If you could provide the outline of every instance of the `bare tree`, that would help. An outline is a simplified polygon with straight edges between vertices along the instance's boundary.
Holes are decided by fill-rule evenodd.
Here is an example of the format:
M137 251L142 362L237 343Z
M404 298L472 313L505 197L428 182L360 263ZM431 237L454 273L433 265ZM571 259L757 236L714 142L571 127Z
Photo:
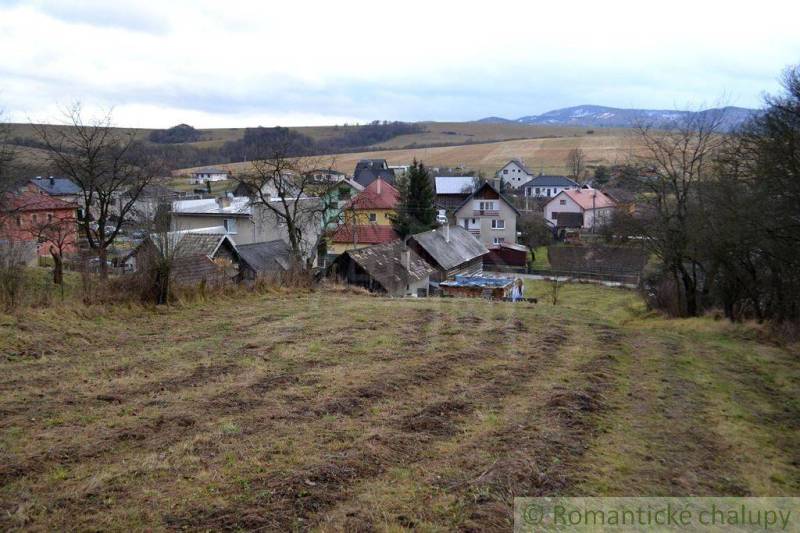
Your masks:
M714 178L716 160L723 141L720 131L723 113L695 113L689 115L680 122L667 126L638 125L634 131L643 148L642 154L634 157L637 168L646 169L638 179L643 191L643 215L639 229L645 238L645 243L651 252L661 259L667 272L673 276L677 286L681 287L686 305L681 305L689 316L693 316L699 313L699 282L705 278L701 258L704 247L698 236L702 223L702 186Z
M266 157L252 161L250 170L234 177L249 190L253 201L254 217L261 217L260 222L268 224L276 223L284 231L292 252L296 269L303 270L309 268L314 254L325 237L324 229L341 216L337 209L332 209L328 201L330 193L339 183L335 181L319 181L312 170L323 168L318 159L294 157L290 154L288 145L277 145L261 149Z
M63 268L64 256L67 251L75 246L76 238L75 228L77 220L74 216L62 217L56 217L51 215L38 222L31 224L27 229L31 236L47 248L54 262L53 269L53 283L59 285L63 285Z
M578 148L574 148L569 151L565 160L565 164L572 177L579 178L583 175L585 169L586 161L585 155L582 149Z
M110 113L99 119L84 121L80 104L75 104L65 112L68 127L54 128L42 125L33 125L37 135L47 148L52 165L57 172L75 182L81 190L84 215L78 222L84 237L99 260L101 277L107 278L107 252L125 223L139 195L161 169L160 162L137 147L135 133L125 133L113 127Z

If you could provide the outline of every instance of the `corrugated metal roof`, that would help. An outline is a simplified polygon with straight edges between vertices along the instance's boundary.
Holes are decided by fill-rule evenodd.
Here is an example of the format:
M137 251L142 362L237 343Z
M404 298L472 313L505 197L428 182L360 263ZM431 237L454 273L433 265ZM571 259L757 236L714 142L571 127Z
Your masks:
M250 200L248 197L232 197L227 207L221 207L217 199L181 200L172 202L172 213L185 214L249 215L251 213Z
M465 229L459 226L449 226L449 243L446 239L446 231L444 227L415 235L411 238L416 242L443 268L448 270L488 253L488 249L477 239Z
M440 176L435 178L435 184L436 194L470 194L474 187L474 178L470 176L466 176L462 177L458 176Z

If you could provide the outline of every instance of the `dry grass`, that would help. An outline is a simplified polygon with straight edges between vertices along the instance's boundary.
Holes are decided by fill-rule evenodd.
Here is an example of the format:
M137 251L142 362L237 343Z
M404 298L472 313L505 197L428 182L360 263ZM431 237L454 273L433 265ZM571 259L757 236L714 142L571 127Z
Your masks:
M187 529L452 530L508 530L511 498L520 494L798 494L799 486L800 379L796 354L760 343L740 329L702 318L682 327L645 313L633 292L583 285L564 287L559 307L445 299L387 300L335 288L319 292L246 294L149 311L136 307L95 307L32 311L0 321L0 528L48 529ZM531 295L547 292L545 283L528 286Z
M529 139L441 147L388 150L321 156L325 164L343 172L352 173L357 161L364 158L384 158L392 165L410 164L415 158L429 166L454 167L459 166L480 171L489 177L512 158L522 158L533 172L556 173L561 174L566 173L565 161L570 149L580 148L584 151L589 165L608 165L625 163L636 149L635 140L629 131L619 130L599 130L596 134L565 137ZM235 163L224 166L235 173L249 169L249 163ZM175 174L187 174L193 169L183 169Z

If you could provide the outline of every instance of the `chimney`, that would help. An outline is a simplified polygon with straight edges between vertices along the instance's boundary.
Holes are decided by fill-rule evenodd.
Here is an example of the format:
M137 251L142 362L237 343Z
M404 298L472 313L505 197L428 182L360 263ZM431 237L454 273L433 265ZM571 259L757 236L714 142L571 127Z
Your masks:
M446 243L449 243L450 241L450 226L448 222L446 225L445 223L444 233L445 231L445 239Z
M53 187L55 182L55 178L52 176L49 177L50 185L52 187Z
M381 193L381 185L382 181L379 177L377 180L377 188L376 186L377 194L380 195Z
M220 209L226 208L231 206L231 200L229 196L225 195L226 196L218 197L216 200L217 204Z
M401 262L406 271L410 271L410 257L411 251L407 248L402 251L401 252Z

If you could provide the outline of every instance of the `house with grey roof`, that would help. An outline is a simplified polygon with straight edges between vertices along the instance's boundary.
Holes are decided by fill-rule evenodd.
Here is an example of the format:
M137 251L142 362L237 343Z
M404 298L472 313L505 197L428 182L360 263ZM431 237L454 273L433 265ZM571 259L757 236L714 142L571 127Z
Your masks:
M483 259L488 250L479 240L468 231L462 227L445 224L436 229L414 235L409 238L408 245L417 254L433 266L435 270L431 275L431 282L439 282L452 279L457 275L480 276L483 271Z
M177 285L185 286L203 283L216 285L234 281L238 278L241 259L234 243L227 235L215 233L203 233L187 231L179 231L152 234L145 238L131 253L126 259L126 267L136 272L144 274L156 263L167 260L171 265L170 272L170 281Z
M215 226L223 226L227 234L235 244L246 244L260 241L256 226L251 215L252 209L250 197L241 197L224 196L219 198L182 200L173 201L171 212L171 231L182 231Z
M204 167L191 172L191 178L190 183L198 184L207 182L220 181L229 179L230 173L226 170L216 167Z
M328 270L329 275L347 283L360 286L372 291L395 297L427 295L431 274L435 271L434 267L405 245L402 240L398 239L391 242L353 250L348 250L338 256Z
M580 189L580 185L573 180L565 176L555 175L539 175L527 181L518 188L522 195L526 197L539 198L550 198L554 197L564 190Z
M277 239L272 241L241 245L236 248L241 256L240 270L240 280L254 280L260 277L276 276L291 271L293 260L290 246L283 239Z

